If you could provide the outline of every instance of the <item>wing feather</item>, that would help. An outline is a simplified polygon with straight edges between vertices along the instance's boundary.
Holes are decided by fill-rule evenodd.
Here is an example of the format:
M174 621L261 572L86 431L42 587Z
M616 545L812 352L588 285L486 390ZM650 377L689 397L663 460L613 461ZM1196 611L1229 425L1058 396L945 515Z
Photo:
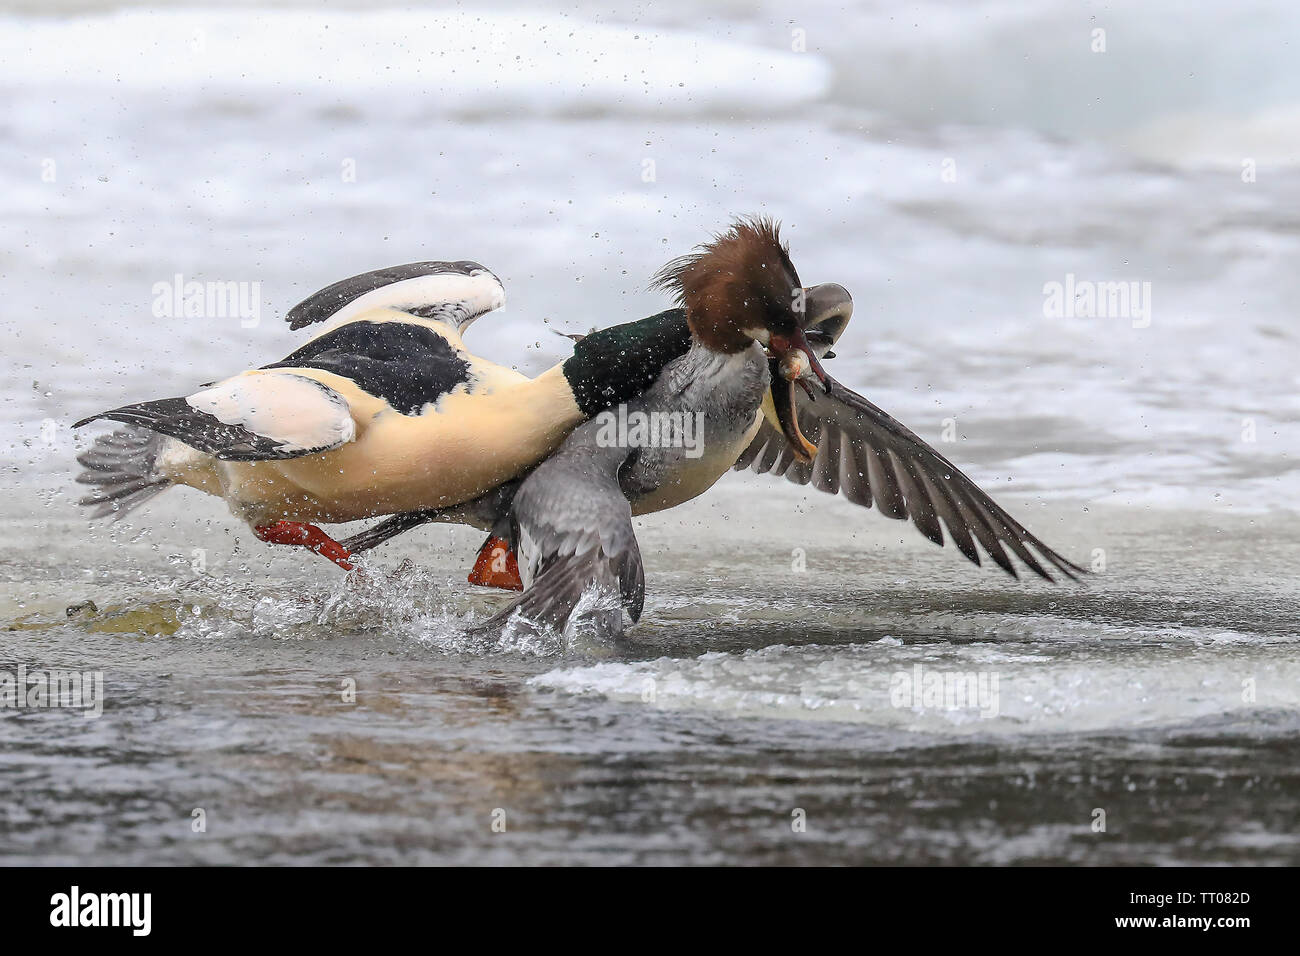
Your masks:
M244 461L287 459L316 454L335 449L355 438L355 426L347 401L338 392L307 376L278 371L260 371L237 376L185 397L137 403L91 416L75 424L75 428L100 418L119 421L171 437L221 460Z
M839 493L860 507L875 507L888 518L909 519L927 539L943 546L945 529L959 551L975 564L981 564L980 547L1008 574L1018 577L1011 553L1042 578L1054 581L1052 569L1076 580L1087 571L1057 553L1023 527L944 456L874 404L830 378L830 392L812 400L800 393L795 400L801 431L818 444L818 454L811 465L801 465L785 454L788 444L779 430L766 421L734 467L764 473L783 474L788 480L834 494Z

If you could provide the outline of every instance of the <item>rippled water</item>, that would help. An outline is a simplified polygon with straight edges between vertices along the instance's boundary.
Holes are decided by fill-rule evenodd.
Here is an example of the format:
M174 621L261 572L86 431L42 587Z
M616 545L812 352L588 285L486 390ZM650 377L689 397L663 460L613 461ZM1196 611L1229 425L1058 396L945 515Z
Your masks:
M8 862L548 862L1115 863L1300 862L1300 625L1296 220L1297 15L1288 6L1254 2L1235 16L1159 3L1089 13L1068 3L928 3L908 7L807 4L795 22L783 5L661 4L638 19L611 17L585 4L550 13L200 11L178 6L158 19L104 5L61 16L0 13L0 84L12 108L0 119L0 327L6 334L0 477L0 672L57 668L103 672L104 713L93 721L67 709L0 711L0 858ZM476 257L504 278L510 307L475 324L469 344L495 359L538 371L563 354L552 328L583 329L656 312L648 274L741 211L782 217L803 279L846 284L858 307L833 370L943 449L1047 542L1098 571L1083 589L1010 582L870 512L765 478L732 476L699 502L640 523L649 587L646 618L616 647L570 638L470 640L464 630L500 600L463 584L479 536L464 529L423 529L374 554L360 576L258 543L213 500L177 490L118 526L89 526L72 507L70 421L126 400L168 395L289 352L300 339L280 319L301 296L341 276L403 260ZM152 287L175 276L262 283L260 322L154 316ZM1151 282L1151 322L1045 316L1043 286L1066 278ZM1098 22L1112 45L1102 58L1086 52Z
M1106 539L1121 557L1086 590L1004 584L998 572L970 569L924 542L899 544L883 519L853 530L822 504L753 545L754 501L735 488L643 525L651 588L647 618L622 645L468 640L460 623L497 600L460 584L476 543L470 535L436 528L376 554L364 580L260 549L245 531L171 512L159 530L86 540L65 523L39 530L13 524L19 544L45 550L44 561L4 565L14 627L1 642L7 662L104 671L106 707L99 721L65 710L27 711L4 717L5 845L9 860L135 862L994 862L1296 862L1299 651L1295 630L1296 523L1226 519L1204 529L1188 514L1183 533L1118 512L1067 514L1057 534L1067 541ZM981 676L997 695L952 711L944 700L897 700L898 674L909 684L918 664L927 673ZM1217 543L1214 569L1169 563L1209 533ZM211 545L215 563L196 575L187 545ZM68 621L66 606L90 600L99 608ZM805 547L806 572L791 571L792 548ZM206 812L206 833L190 832L195 808ZM1105 810L1106 832L1092 832L1095 810ZM1245 596L1230 582L1245 577L1255 584Z

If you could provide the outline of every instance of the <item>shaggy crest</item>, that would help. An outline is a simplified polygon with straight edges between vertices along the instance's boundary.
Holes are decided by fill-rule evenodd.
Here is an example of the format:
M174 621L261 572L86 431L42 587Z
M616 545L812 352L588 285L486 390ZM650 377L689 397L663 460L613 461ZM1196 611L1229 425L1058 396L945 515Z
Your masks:
M748 330L764 329L774 333L785 333L796 321L794 305L801 283L775 221L765 217L740 218L727 230L692 253L669 262L654 277L653 286L669 292L686 310L690 329L703 344L718 351L735 352L748 348L753 339Z

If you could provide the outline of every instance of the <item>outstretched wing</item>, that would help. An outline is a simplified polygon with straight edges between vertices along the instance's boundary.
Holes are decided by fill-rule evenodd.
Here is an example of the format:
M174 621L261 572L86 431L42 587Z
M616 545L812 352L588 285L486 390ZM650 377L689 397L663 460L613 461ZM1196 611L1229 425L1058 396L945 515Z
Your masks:
M594 430L586 426L573 434L559 453L543 462L521 484L510 508L512 545L518 557L526 590L481 626L483 630L498 629L514 619L533 627L562 631L586 595L592 603L591 618L604 637L621 632L623 608L634 622L639 619L644 603L644 571L631 520L631 509L619 486L619 470L628 453L623 449L598 449L592 440Z
M283 371L259 371L240 375L203 389L189 396L139 403L97 414L76 423L75 428L100 418L119 421L171 437L221 460L246 461L296 458L335 449L355 438L355 426L347 401L339 393L312 378Z
M921 533L942 547L944 540L941 520L958 549L976 565L982 563L977 543L1007 573L1018 576L1007 549L1043 578L1054 580L1048 566L1073 579L1086 572L1032 535L954 465L905 426L861 396L828 378L830 391L812 399L797 390L796 405L800 428L819 448L811 463L796 461L782 432L767 420L733 467L786 477L789 481L843 496L858 506L875 507L885 516L898 519L910 518Z

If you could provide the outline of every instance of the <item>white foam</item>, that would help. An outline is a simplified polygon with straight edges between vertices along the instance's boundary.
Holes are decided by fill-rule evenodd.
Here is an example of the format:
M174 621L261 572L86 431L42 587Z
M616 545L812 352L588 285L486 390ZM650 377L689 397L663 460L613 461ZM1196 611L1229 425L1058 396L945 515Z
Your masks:
M616 701L672 710L702 710L746 718L842 721L931 734L1069 733L1139 726L1166 726L1256 707L1293 708L1300 705L1300 663L1282 658L1255 638L1253 645L1237 644L1239 657L1225 667L1218 635L1206 633L1203 647L1151 647L1118 654L1104 647L1075 647L1066 653L986 644L947 645L880 642L845 646L775 645L743 653L713 652L689 659L668 658L555 669L531 680L533 687L578 695L595 694ZM932 675L975 676L994 695L977 706L951 707L922 699L900 700L898 687L921 686ZM1249 703L1244 698L1243 679L1251 679Z

